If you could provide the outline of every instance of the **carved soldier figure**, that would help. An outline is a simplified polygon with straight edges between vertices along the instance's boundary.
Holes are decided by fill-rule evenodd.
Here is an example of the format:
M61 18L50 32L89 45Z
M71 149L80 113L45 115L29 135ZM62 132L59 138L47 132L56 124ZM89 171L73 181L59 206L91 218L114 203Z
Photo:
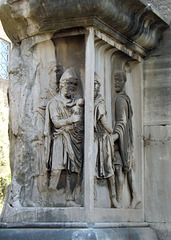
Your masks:
M95 73L94 82L94 115L95 145L95 149L96 169L95 173L97 179L106 179L108 182L110 197L113 207L118 208L120 208L120 204L118 203L116 199L115 182L113 164L113 148L110 134L112 134L113 130L109 125L105 103L102 97L99 92L100 90L100 80L99 76Z
M75 190L71 191L70 184L70 173L77 173L77 185L80 180L80 176L82 168L83 156L83 99L79 98L77 92L78 79L75 72L73 68L71 68L66 70L63 74L60 79L59 86L56 96L48 103L46 108L45 129L44 133L45 135L45 153L47 160L47 166L50 172L49 190L56 190L60 177L62 169L67 171L67 200L74 201L74 191Z
M115 143L115 160L114 158L115 167L116 181L117 199L119 202L122 200L123 180L123 173L127 174L127 178L131 196L131 201L130 208L135 208L140 201L136 191L135 182L133 179L133 164L135 164L133 161L133 142L132 121L132 117L133 113L130 99L123 89L126 81L127 81L126 76L124 72L119 71L114 73L115 88L117 95L115 102L115 125L113 139Z

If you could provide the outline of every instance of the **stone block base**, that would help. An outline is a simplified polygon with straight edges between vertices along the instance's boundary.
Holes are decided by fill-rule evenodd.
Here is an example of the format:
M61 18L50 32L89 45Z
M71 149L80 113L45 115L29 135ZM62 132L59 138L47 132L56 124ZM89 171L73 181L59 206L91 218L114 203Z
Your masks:
M131 228L130 224L123 223L114 223L114 226L112 228L112 224L99 224L99 223L91 225L92 224L81 224L83 223L74 224L70 223L66 224L56 224L52 223L42 224L18 224L18 226L13 224L6 224L2 223L4 224L0 224L0 240L40 240L38 239L45 240L47 239L50 240L106 240L104 239L111 240L129 240L127 239L136 240L146 240L148 239L153 240L157 240L156 232L147 226L138 227L138 225ZM59 227L63 225L66 227L61 228ZM80 229L79 227L80 224Z

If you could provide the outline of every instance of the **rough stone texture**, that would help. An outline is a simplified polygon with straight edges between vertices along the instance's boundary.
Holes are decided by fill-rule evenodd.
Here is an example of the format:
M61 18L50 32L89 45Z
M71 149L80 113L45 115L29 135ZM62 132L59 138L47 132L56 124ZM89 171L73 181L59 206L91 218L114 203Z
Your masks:
M154 50L144 63L144 87L145 91L144 106L144 125L145 133L144 137L145 143L145 192L147 193L145 196L145 219L150 222L152 227L157 231L158 238L161 240L167 240L171 238L171 207L170 209L171 195L170 179L171 165L170 157L171 135L171 82L171 45L170 41L171 35L171 31L165 32L164 37L159 46L158 49ZM170 0L163 1L147 1L152 3L170 20L171 12L171 4Z
M146 0L147 2L154 5L156 9L160 11L161 14L162 12L162 15L166 17L166 18L171 20L171 14L170 16L171 8L171 4L170 0Z
M140 240L138 239L145 240L149 239L151 240L156 239L156 235L154 231L150 229L147 223L128 223L124 222L118 223L89 223L83 222L81 223L44 223L46 224L38 223L39 224L32 223L8 224L4 223L0 224L0 239L13 239L11 240L18 239L23 239L23 237L26 239L47 239L47 237L51 239L63 239L81 240L86 239L97 240L110 239L108 240L119 239L125 239Z
M147 5L146 1L138 1L130 0L129 2L124 0L118 2L117 0L103 1L96 0L90 1L85 0L80 2L81 1L50 1L46 1L46 4L43 0L35 1L23 1L19 0L15 1L4 0L0 2L1 10L1 18L4 23L8 21L8 25L4 25L7 35L14 41L20 41L24 38L48 31L55 31L68 28L82 26L94 26L111 35L115 35L116 38L129 47L133 47L138 49L139 44L145 51L153 48L158 42L161 36L162 30L168 27L167 24L162 21L159 13L154 14L153 9ZM148 18L153 19L151 22ZM135 44L131 44L133 40ZM140 53L143 49L139 49ZM8 17L10 14L11 18Z
M145 198L146 202L145 207L145 214L147 222L171 222L170 203L171 196L170 185L170 176L171 168L170 159L171 151L170 147L171 143L171 125L163 126L159 126L146 126L145 129L146 129L145 136L147 137L145 143L145 160L146 158L145 167L145 179L149 179L145 183L145 191L146 193Z
M171 83L170 79L171 73L171 42L170 44L171 30L165 33L164 39L160 46L159 50L154 51L149 58L145 60L144 65L144 70L145 82L144 80L145 97L144 101L145 101L144 109L145 111L144 120L146 125L159 125L170 124L171 114L170 110L171 106Z
M126 178L123 180L125 181L123 209L115 211L110 209L110 199L99 197L99 206L103 209L93 209L94 196L93 181L93 175L94 169L93 160L93 147L94 137L92 131L90 136L90 129L94 129L93 122L93 103L89 104L93 98L93 89L94 71L97 71L104 81L102 85L102 93L106 101L109 113L111 125L115 123L112 119L112 112L114 112L114 82L110 83L114 69L128 68L128 80L126 88L128 93L131 97L134 110L134 117L133 121L135 134L135 157L137 161L136 181L139 194L143 196L142 179L143 168L142 155L142 89L142 81L141 64L139 64L141 57L125 46L114 39L97 30L91 29L91 33L83 28L79 28L55 33L52 32L39 34L22 40L20 44L16 42L11 53L10 72L10 132L11 146L10 157L12 173L12 182L8 189L7 197L1 220L10 222L31 221L33 218L35 222L58 221L82 221L87 219L93 221L143 221L143 206L139 206L139 210L127 209L129 202L129 193ZM43 192L39 191L38 184L42 179L41 171L44 164L44 124L45 108L47 103L55 92L56 87L55 78L55 69L54 67L56 62L62 64L65 70L72 65L76 69L78 76L81 81L83 95L85 98L85 147L85 176L84 200L82 204L83 208L77 208L73 210L69 208L64 209L63 198L55 193ZM95 53L95 67L92 63L92 52L94 48L94 43L96 48ZM62 207L57 210L52 207ZM141 97L138 102L136 100L140 95ZM136 94L132 94L135 90ZM42 208L49 207L49 209Z
M152 229L148 228L118 228L106 229L108 228L100 229L96 229L91 228L87 229L0 229L0 240L6 239L7 240L22 240L23 238L26 240L30 240L43 239L41 240L49 239L54 240L59 239L66 240L70 239L71 240L102 240L106 239L111 240L115 239L118 240L120 239L125 240L129 239L134 240L145 240L149 239L152 240L156 240L156 235Z
M163 223L159 222L157 223L150 223L150 227L155 230L156 233L159 240L170 240L171 238L171 224L169 223Z
M10 66L10 126L12 183L8 188L8 193L1 220L9 222L61 222L79 222L83 221L94 222L135 221L148 221L154 223L160 221L170 221L168 205L170 194L164 192L162 186L169 187L167 174L169 162L167 153L170 139L168 132L171 128L162 126L170 123L170 86L168 65L170 44L167 40L169 33L164 36L163 42L159 45L163 30L167 29L168 25L158 13L155 14L145 1L116 1L82 1L82 6L79 1L8 1L2 0L0 4L0 11L5 30L14 43ZM84 199L82 207L57 207L56 195L46 193L40 194L37 187L41 171L44 143L44 134L43 136L45 107L56 88L54 64L59 61L63 63L65 69L69 67L74 63L77 72L82 84L82 92L85 99L85 130ZM107 197L107 193L102 190L99 194L100 201L94 207L93 162L94 125L93 120L93 82L95 69L103 80L101 92L105 100L110 119L110 125L114 124L114 92L112 76L115 69L120 70L126 70L127 78L126 91L131 98L134 114L133 121L135 144L135 158L137 162L136 180L139 192L142 197L142 205L137 209L127 209L129 197L126 179L125 182L123 209L111 209ZM146 60L142 69L142 57L146 56L148 50L152 49L158 45L159 50L154 50ZM165 194L162 207L156 199L161 192ZM144 136L143 133L143 77L145 90L144 113ZM142 141L144 137L145 143L145 169L144 169ZM158 183L152 196L152 183ZM157 166L163 167L163 173ZM162 160L159 152L163 151ZM162 98L159 93L162 88ZM159 65L162 71L158 71ZM71 30L65 28L75 28ZM103 193L104 198L100 198ZM149 235L146 239L150 239Z
M9 68L10 80L10 124L11 150L10 154L12 174L13 181L11 187L14 191L13 200L15 203L15 199L23 199L19 203L23 206L41 206L42 204L45 206L52 206L56 205L55 200L55 195L49 200L47 194L39 196L39 192L37 188L37 176L41 173L43 164L44 140L44 125L45 107L48 101L52 98L51 94L55 94L56 88L55 55L55 47L53 43L49 38L51 35L42 36L30 38L22 41L21 48L17 47L14 48L11 53L11 60ZM74 42L70 38L70 44L68 45L69 57L67 59L67 63L65 62L66 56L64 56L63 51L59 52L58 59L66 69L68 63L69 67L73 60L77 71L78 67L76 67L76 62L80 62L82 70L84 65L80 60L81 59L81 41L77 51L73 46ZM75 56L70 52L74 49ZM26 187L21 188L22 184ZM55 46L61 46L60 43ZM40 199L37 202L37 196ZM61 49L63 49L64 41ZM82 74L83 69L79 74ZM33 188L35 191L31 192Z

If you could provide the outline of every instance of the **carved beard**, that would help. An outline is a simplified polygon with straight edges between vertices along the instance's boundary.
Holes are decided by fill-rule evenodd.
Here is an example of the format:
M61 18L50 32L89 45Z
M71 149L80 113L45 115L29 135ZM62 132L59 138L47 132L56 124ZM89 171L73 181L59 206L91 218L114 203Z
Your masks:
M71 98L71 93L67 91L64 95L66 98Z
M71 92L69 88L65 87L64 90L64 96L67 98L71 98Z
M64 96L67 98L72 99L70 98L74 98L74 95L75 91L70 89L66 89Z
M118 93L122 91L124 87L124 83L123 85L119 84L121 85L115 85L115 91Z
M99 90L99 89L95 90L94 91L94 99L98 96L100 91Z
M120 82L116 82L115 85L115 91L118 93L122 91L123 91L125 83L124 81L118 81Z

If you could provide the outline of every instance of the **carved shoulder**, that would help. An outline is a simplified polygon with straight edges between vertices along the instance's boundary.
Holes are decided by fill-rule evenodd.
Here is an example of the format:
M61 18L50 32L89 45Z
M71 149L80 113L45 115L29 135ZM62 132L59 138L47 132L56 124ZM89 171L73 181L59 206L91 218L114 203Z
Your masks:
M126 99L122 96L117 96L116 101L115 105L116 103L116 109L119 108L119 110L123 110L123 109L127 108L127 103Z

